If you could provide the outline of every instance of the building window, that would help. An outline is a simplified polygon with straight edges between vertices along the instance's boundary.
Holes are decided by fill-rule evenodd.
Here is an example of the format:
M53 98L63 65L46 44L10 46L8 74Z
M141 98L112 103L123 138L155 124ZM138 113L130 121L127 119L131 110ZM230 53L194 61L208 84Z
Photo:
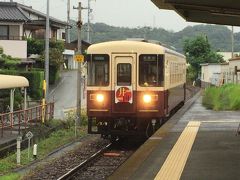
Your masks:
M9 38L9 26L5 25L0 25L0 39L3 40L8 40Z
M62 39L66 39L66 35L64 31L62 34Z

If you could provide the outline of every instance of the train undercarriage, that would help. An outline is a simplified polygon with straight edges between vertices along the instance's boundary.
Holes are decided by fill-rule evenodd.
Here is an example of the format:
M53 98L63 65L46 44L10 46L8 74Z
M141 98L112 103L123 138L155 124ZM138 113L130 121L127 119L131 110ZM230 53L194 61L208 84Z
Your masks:
M104 137L118 137L133 136L146 137L150 137L164 122L164 118L128 118L124 117L116 118L100 118L102 119L91 117L88 121L88 133L93 134L101 134L103 138Z
M139 139L148 138L158 130L170 117L184 105L184 102L182 102L176 106L169 114L163 117L143 117L139 118L135 117L117 117L113 118L105 117L98 118L100 117L89 117L88 120L88 133L91 134L100 134L104 138L115 138L120 137L118 138L132 136L139 137Z

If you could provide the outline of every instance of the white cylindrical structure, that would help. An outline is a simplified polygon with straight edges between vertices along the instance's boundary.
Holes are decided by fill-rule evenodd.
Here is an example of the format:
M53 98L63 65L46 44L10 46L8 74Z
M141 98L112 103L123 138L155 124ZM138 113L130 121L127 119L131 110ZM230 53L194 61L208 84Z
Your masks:
M37 156L37 144L34 144L33 149L33 156L36 160Z
M10 112L12 113L14 110L14 98L15 94L14 96L15 92L15 89L11 89L10 94Z
M27 88L24 88L24 110L28 109L27 108Z
M21 152L21 145L22 137L20 136L18 137L17 138L17 164L20 165L20 161L21 157L20 158Z

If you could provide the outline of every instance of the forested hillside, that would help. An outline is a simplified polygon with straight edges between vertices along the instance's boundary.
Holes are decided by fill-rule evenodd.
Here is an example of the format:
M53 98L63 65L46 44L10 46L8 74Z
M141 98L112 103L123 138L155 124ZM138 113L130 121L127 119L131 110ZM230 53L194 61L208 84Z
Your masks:
M156 28L144 27L136 28L116 27L107 25L103 23L97 23L91 25L92 30L91 35L92 39L92 43L102 42L112 40L121 40L129 38L144 38L148 39L157 40L169 46L173 46L177 50L182 52L184 40L188 38L192 38L199 35L207 36L209 42L215 51L231 51L231 31L226 26L214 25L201 25L191 26L187 27L181 31L177 32L173 32L165 30L161 28ZM240 33L234 33L235 41L235 51L240 51ZM71 30L71 40L77 39L77 29L72 21L73 28ZM86 25L84 25L82 34L85 41L86 39L86 33L87 35Z

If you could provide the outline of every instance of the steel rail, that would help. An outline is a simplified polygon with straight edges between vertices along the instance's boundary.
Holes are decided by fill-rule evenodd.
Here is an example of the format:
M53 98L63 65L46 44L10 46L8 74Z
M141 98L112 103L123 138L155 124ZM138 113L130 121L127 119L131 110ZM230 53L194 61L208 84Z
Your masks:
M56 180L64 180L69 179L79 170L87 164L92 161L96 158L98 157L112 145L112 143L110 143L108 144L98 151L92 155L87 159L82 162L78 165L73 168L63 175Z

